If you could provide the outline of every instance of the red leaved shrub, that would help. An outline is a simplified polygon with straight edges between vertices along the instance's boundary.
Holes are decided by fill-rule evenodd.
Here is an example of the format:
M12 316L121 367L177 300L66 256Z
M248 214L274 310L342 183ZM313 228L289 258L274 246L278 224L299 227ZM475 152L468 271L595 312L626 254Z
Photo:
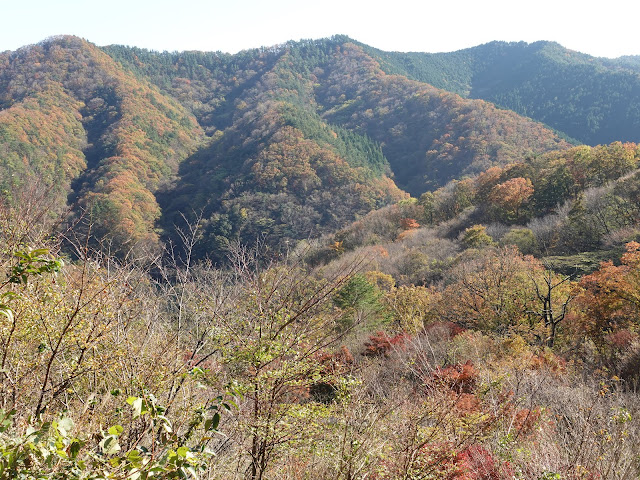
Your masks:
M565 373L567 364L566 360L550 352L543 352L545 353L536 354L531 357L530 364L531 369L536 370L545 370L557 374L561 374Z
M323 373L331 375L341 375L347 373L351 368L355 362L355 359L347 347L343 345L338 353L330 353L323 351L318 352L316 355L317 362L323 367L322 369Z
M410 465L394 462L393 459L388 459L380 463L378 468L371 478L375 480L386 480L398 478L430 478L444 480L510 480L515 477L515 472L510 463L495 459L489 450L479 445L470 445L459 452L451 442L439 442L424 444L416 454Z
M456 400L455 407L458 412L463 416L470 414L480 412L481 403L479 399L473 394L469 393L461 393Z
M494 458L490 451L479 445L471 445L466 448L456 456L455 461L458 472L449 480L505 480L514 478L515 474L514 470L510 463L501 461Z
M513 419L513 425L518 432L522 435L528 435L533 432L534 429L540 420L541 416L541 412L539 408L531 409L521 409L516 412Z
M425 327L425 332L428 333L440 332L444 332L448 335L450 339L466 331L467 329L453 322L449 321L437 321L432 323L431 323Z
M369 337L369 341L364 343L365 349L363 353L364 356L388 356L393 348L404 348L408 336L402 333L394 336L395 337L389 337L384 331L380 331Z
M182 359L186 366L191 369L191 368L198 367L204 370L220 370L220 365L215 362L207 356L195 353L195 354L190 350L185 350L182 354Z
M354 357L346 346L342 346L339 352L331 353L321 351L316 354L316 360L321 366L321 372L325 377L324 381L314 383L308 388L309 398L315 401L328 404L335 400L337 392L336 382L336 378L349 372L355 362Z
M477 384L478 377L478 373L470 360L465 363L452 365L442 368L437 368L433 374L433 379L438 383L447 387L457 393L473 393Z

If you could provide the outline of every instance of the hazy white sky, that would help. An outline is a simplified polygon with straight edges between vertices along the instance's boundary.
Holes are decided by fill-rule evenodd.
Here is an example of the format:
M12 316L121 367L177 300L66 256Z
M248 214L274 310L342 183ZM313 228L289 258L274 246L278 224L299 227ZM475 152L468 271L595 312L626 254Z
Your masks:
M0 0L0 13L3 19L0 31L0 51L17 49L21 46L38 42L52 35L69 34L80 36L98 45L121 44L159 50L199 50L231 52L306 38L321 38L341 33L382 50L437 52L458 50L495 40L518 41L554 40L569 48L593 55L613 57L640 53L640 38L636 25L640 17L640 2L632 0L583 1L565 0L390 0L386 1L372 0L141 0Z

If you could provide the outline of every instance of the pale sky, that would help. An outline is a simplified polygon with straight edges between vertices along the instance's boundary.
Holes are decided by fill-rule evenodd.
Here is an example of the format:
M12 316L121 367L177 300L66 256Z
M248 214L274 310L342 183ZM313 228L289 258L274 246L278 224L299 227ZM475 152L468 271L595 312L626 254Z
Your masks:
M289 40L314 39L343 34L374 47L389 51L410 51L433 52L452 51L474 46L494 40L519 41L554 40L568 48L597 56L640 55L640 37L636 28L640 17L640 2L632 0L583 1L551 0L456 0L423 1L411 0L271 0L101 0L0 0L2 23L0 30L0 51L16 49L24 45L36 43L52 35L71 34L82 37L98 45L121 44L162 51L203 50L235 53L239 50L279 44Z

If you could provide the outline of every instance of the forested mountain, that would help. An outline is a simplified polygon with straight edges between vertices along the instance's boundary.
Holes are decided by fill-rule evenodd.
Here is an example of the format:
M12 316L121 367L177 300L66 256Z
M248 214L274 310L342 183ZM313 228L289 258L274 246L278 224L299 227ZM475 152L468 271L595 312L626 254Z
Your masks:
M357 46L340 37L331 40L293 43L274 49L246 52L237 58L219 54L159 54L120 47L107 47L107 52L140 75L144 75L189 106L212 136L212 145L184 164L174 191L166 191L167 229L187 207L205 212L206 251L217 251L228 239L239 236L246 240L261 232L283 241L307 237L338 226L354 212L362 214L399 196L385 193L390 183L383 174L392 172L397 186L415 195L458 176L478 172L494 164L507 164L527 154L565 147L566 143L540 125L479 101L466 101L455 95L401 77L385 75L376 62ZM297 158L295 169L287 165L286 154ZM213 191L224 200L220 206L210 199ZM338 157L347 161L339 168ZM204 85L214 85L213 92Z
M87 209L96 235L109 235L122 244L132 241L155 240L154 225L161 214L154 193L176 170L179 163L197 147L204 135L194 116L175 100L160 93L157 88L134 77L96 47L85 41L72 37L62 37L0 55L0 97L1 179L4 190L15 191L36 180L54 192L61 208L65 208L67 194L70 202L75 205L74 216Z
M571 144L542 124L480 99L470 99L417 79L422 67L401 72L397 54L382 54L345 37L298 42L231 55L199 52L160 53L126 47L99 48L76 37L59 37L0 56L0 479L155 478L373 480L624 480L640 477L640 144L618 141L596 146ZM456 89L468 96L458 66L474 79L473 63L446 64L445 57L407 54L401 58L436 59ZM636 57L603 63L603 72L632 72ZM561 111L578 107L558 101Z
M37 180L51 193L52 203L63 211L67 202L73 207L68 220L75 221L81 216L91 225L93 237L108 239L116 249L127 248L133 242L155 243L158 238L157 224L161 211L155 194L170 191L180 165L187 158L174 194L162 197L176 207L168 213L170 229L174 218L210 207L204 214L220 214L224 220L214 222L212 235L232 235L225 229L231 216L254 223L253 239L269 232L269 222L292 224L294 216L314 223L293 232L294 239L311 235L318 224L332 228L404 195L386 176L388 169L380 147L361 135L320 125L323 144L305 140L300 132L280 122L282 105L275 102L267 90L278 88L275 75L262 81L271 83L260 92L242 81L256 82L250 58L234 57L227 66L230 76L212 69L217 77L206 89L207 105L200 109L175 92L177 99L162 92L145 78L125 69L90 43L73 37L61 37L3 55L0 69L2 109L0 116L4 168L2 178L8 195ZM286 185L299 196L313 188L318 192L323 180L343 189L343 207L332 212L323 206L323 212L292 212L292 204L271 207L270 192ZM248 184L237 192L247 196L264 189L262 203L272 209L254 220L250 213L261 208L250 201L250 210L221 202L243 183ZM282 55L256 52L257 69L268 71ZM309 201L319 203L341 196L328 188ZM184 183L197 176L198 192ZM207 117L218 102L221 107L214 120ZM259 155L266 168L252 167ZM187 190L186 204L179 193ZM305 154L307 167L299 164ZM353 203L345 200L351 191ZM283 235L275 233L276 242Z
M114 241L117 249L141 240L154 245L160 237L175 239L175 225L199 220L203 235L198 254L222 261L230 241L248 242L264 235L271 247L279 249L298 240L334 231L372 210L411 195L417 196L465 176L475 176L493 165L502 167L548 151L570 148L569 142L543 125L475 97L486 98L505 108L501 98L518 98L518 104L534 103L521 111L575 138L586 138L581 122L603 115L604 90L634 108L634 57L607 62L564 50L556 44L490 44L450 54L401 54L381 52L341 36L325 40L293 42L278 46L245 51L235 55L202 52L162 53L121 46L99 48L73 37L56 38L3 55L0 65L0 125L3 137L4 184L9 193L28 178L40 178L44 185L54 185L60 210L71 204L71 220L83 213L93 224L94 233ZM553 77L558 100L548 100L548 89L529 82L526 87L542 97L522 100L520 79L545 83ZM594 114L571 114L573 126L558 125L549 119L559 111L576 112L577 99ZM622 129L607 120L590 126L601 133L605 127L622 140L636 128L630 119Z
M341 47L325 71L326 79L317 90L324 109L323 116L331 121L359 131L365 131L374 139L384 144L383 149L392 167L399 185L415 196L429 188L442 185L451 179L478 173L492 165L510 163L530 153L565 148L569 145L541 125L505 110L499 110L487 102L465 99L430 86L398 76L384 74L377 62L356 45L348 44Z
M384 52L364 46L366 51L381 62L382 68L389 73L397 73L459 94L465 97L483 99L544 123L578 141L592 145L618 141L640 141L640 73L638 57L624 57L614 60L594 57L567 49L554 42L541 41L529 44L522 42L493 42L472 48L449 53L408 53Z
M277 149L289 150L304 139L308 146L332 151L358 171L366 167L376 176L391 172L397 185L415 195L463 174L476 173L493 164L507 164L526 154L568 146L544 127L482 102L473 102L406 78L385 75L376 62L343 36L328 40L292 43L276 48L244 52L236 56L187 52L179 54L158 53L112 46L105 50L137 74L152 81L189 107L212 137L212 145L185 164L175 192L167 191L166 229L188 205L204 211L209 251L215 250L233 236L248 238L261 231L281 240L301 238L336 227L354 211L361 214L388 201L384 183L367 187L361 175L342 176L337 182L322 180L333 169L321 168L327 157L306 173L301 160L298 171L283 171L282 162L273 156ZM318 158L317 153L297 151L296 158ZM224 200L220 206L211 198L214 191ZM279 181L279 191L267 191ZM217 174L202 176L203 168ZM290 143L275 149L272 143Z
M308 110L304 123L300 118L296 123L296 128L304 128L312 116L334 125L342 125L355 132L369 136L381 144L399 186L415 195L421 193L428 186L440 185L457 176L480 171L493 163L506 163L528 153L568 146L541 126L508 112L498 110L485 102L470 102L435 88L394 75L386 75L375 60L345 36L325 40L294 42L272 49L241 53L239 58L218 54L184 53L180 54L156 53L122 47L107 47L106 51L132 69L147 77L179 98L189 98L202 123L219 128L228 126L229 100L252 86L254 95L266 86L258 80L268 72L268 59L284 57L270 75L277 75L280 83L277 90L271 89L270 95ZM241 78L244 69L234 62L232 81L247 86L237 87L233 93L229 85L221 85L212 79L229 78L216 72L224 70L232 58L247 65L245 73L251 80ZM202 96L207 83L215 85L217 95ZM220 104L220 97L226 95L226 104ZM189 85L184 85L185 76L189 78Z

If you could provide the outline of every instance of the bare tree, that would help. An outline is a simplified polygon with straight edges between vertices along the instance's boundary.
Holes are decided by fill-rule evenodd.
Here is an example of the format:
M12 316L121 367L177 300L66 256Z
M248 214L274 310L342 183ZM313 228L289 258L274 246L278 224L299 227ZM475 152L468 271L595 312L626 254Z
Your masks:
M535 271L529 272L529 277L534 286L539 308L526 312L531 315L540 319L544 324L547 331L547 335L543 342L549 347L553 347L556 339L558 325L564 320L567 313L569 304L574 297L569 288L562 291L562 287L568 285L572 276L560 276L553 271L549 265L544 265L544 273L536 275Z

